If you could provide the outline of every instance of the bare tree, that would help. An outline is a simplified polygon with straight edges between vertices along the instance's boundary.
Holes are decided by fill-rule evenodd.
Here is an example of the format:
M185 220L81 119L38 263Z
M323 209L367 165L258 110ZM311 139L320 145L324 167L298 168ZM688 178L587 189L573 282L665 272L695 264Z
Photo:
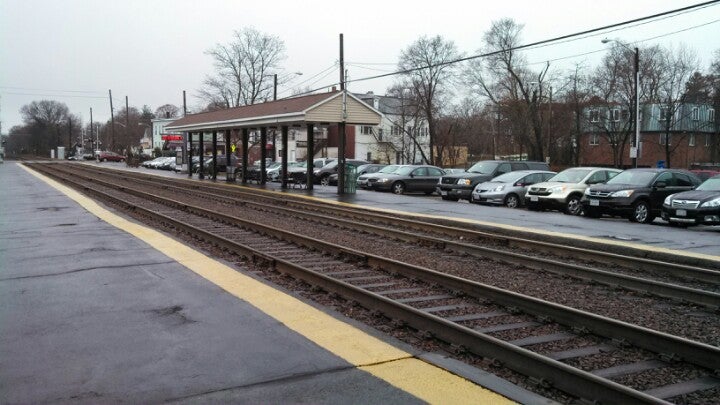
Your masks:
M219 44L205 52L213 58L216 71L214 75L207 75L198 95L212 105L219 106L226 108L252 104L258 101L268 99L272 96L273 82L272 74L280 69L279 64L285 57L284 53L285 49L284 44L278 37L263 33L253 28L245 28L239 31L235 31L233 41L225 45Z
M26 133L30 134L30 139L29 143L30 147L35 154L47 154L49 150L54 149L58 146L64 145L62 138L62 134L65 130L65 126L70 115L68 107L63 103L51 100L43 100L39 101L35 101L21 107L20 112L26 127Z
M671 132L680 126L682 122L690 118L691 110L686 104L686 86L699 64L696 54L685 47L681 46L676 52L671 49L661 49L659 55L661 64L659 69L661 80L659 84L657 98L661 105L661 119L664 135L663 140L666 166L671 167L671 156L681 143L684 136L679 133L675 140L671 140Z
M154 113L155 117L162 118L175 118L179 116L180 109L176 106L172 104L166 104L157 108Z
M418 106L429 126L429 162L435 165L435 140L437 135L436 118L440 112L442 103L440 101L455 75L456 65L452 62L461 56L454 42L445 40L439 36L431 38L423 36L405 49L401 54L398 66L400 70L408 72L402 76L411 84Z
M545 156L544 118L541 107L543 100L547 98L550 88L549 63L538 71L530 71L523 56L514 50L520 43L520 34L524 26L509 18L493 22L489 31L484 34L484 45L479 53L491 53L488 57L471 61L467 70L467 82L470 88L475 88L481 97L486 98L507 116L517 122L525 125L516 127L518 141L527 145L530 159L543 160Z
M585 124L584 112L590 100L589 76L585 72L585 66L581 64L576 64L575 67L566 78L565 90L563 97L566 104L571 108L573 121L571 138L572 156L572 161L574 166L580 166L580 157L582 150L582 137Z
M424 142L420 138L426 136L418 131L425 126L426 116L415 87L408 80L396 84L388 89L386 101L390 104L388 108L391 113L385 116L391 124L390 133L388 137L396 150L401 152L401 163L415 163L418 153L423 162L430 163L429 152L423 146Z

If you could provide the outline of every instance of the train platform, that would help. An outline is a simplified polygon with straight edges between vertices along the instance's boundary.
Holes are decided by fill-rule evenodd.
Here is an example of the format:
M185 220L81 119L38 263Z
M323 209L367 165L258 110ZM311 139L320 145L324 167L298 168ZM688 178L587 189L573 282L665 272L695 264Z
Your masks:
M0 403L14 404L29 403L308 403L549 403L545 400L492 375L434 353L422 353L335 313L326 311L159 232L121 216L70 189L10 161L0 166L0 309Z

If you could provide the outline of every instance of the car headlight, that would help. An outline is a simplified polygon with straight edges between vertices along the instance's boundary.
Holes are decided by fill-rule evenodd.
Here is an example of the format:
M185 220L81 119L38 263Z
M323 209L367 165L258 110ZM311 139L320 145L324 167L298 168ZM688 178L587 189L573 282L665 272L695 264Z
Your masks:
M629 197L633 194L634 190L621 190L610 194L610 197Z
M463 185L467 186L471 185L471 180L469 179L459 179L457 182L458 185Z
M505 189L505 185L502 185L498 186L491 190L493 192L497 192L501 191Z
M560 193L564 191L566 187L567 186L555 186L547 189L548 192L552 194L553 193Z
M712 200L705 202L701 204L701 207L707 207L705 208L714 207L720 207L720 197L719 197Z
M669 206L671 205L671 201L672 201L674 195L670 195L666 197L663 204Z
M386 178L382 178L378 180L378 183L385 183L389 182L390 179Z
M590 195L590 189L589 187L585 189L584 194L585 195Z

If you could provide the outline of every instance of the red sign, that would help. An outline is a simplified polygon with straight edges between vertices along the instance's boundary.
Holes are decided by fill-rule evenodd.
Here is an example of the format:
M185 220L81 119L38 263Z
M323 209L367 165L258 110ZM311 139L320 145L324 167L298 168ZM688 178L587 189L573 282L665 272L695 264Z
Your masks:
M181 141L183 140L183 136L181 135L161 135L161 139L163 140L172 141Z

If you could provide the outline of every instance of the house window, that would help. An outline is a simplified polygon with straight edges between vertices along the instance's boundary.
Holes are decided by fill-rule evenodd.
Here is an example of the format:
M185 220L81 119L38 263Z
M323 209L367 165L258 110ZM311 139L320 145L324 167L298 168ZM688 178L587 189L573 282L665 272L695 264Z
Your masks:
M372 162L372 154L371 152L367 152L366 161L370 162L371 160Z
M595 145L599 145L599 134L591 134L590 137L590 144L591 146Z
M383 139L383 128L378 128L378 141L382 141Z
M689 137L688 144L691 148L692 147L696 146L696 138L695 134L690 134Z
M609 117L610 121L616 122L620 121L620 110L618 109L613 109L609 111Z
M660 107L660 113L659 120L661 121L665 121L669 119L670 118L669 114L669 110L668 107Z
M599 110L590 110L589 116L591 122L599 122L600 119L598 118L600 117Z
M366 135L371 135L372 133L372 127L370 126L361 126L361 134Z
M692 110L692 120L694 121L698 121L699 119L699 108L697 107L693 107Z
M671 145L671 135L669 134L660 134L660 145L666 145L666 139L668 145Z
M710 122L714 122L715 120L715 110L711 108L712 109L708 109L708 121Z

